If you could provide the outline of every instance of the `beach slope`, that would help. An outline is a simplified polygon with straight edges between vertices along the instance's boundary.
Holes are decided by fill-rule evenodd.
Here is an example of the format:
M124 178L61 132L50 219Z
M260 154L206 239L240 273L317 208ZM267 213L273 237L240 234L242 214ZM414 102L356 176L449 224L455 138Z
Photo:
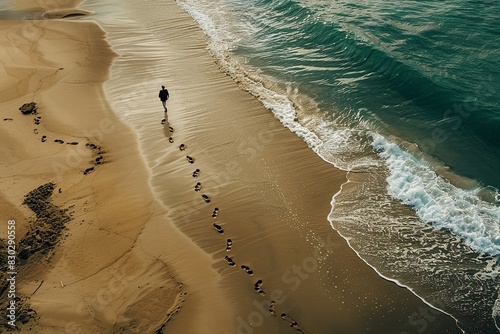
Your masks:
M101 4L83 4L82 11L95 13L85 19L1 22L2 57L1 110L2 226L10 219L16 221L19 248L37 249L18 265L17 289L26 309L26 324L17 324L36 333L415 333L423 329L433 333L460 333L453 319L428 305L406 289L384 279L362 261L327 222L331 199L346 180L346 173L321 160L304 142L285 128L257 99L220 70L207 51L207 40L191 17L173 2L155 1L137 4L132 1L119 2L120 10L110 15ZM160 124L164 114L157 93L163 83L171 93L165 125ZM48 210L64 226L57 235L52 234L51 222L40 218ZM42 192L42 212L22 204L27 194L39 199ZM18 106L31 101L37 102L37 114L21 115ZM34 33L23 46L27 24ZM22 240L45 240L50 235L51 244ZM5 241L7 231L4 227L0 235ZM13 41L13 33L22 37Z

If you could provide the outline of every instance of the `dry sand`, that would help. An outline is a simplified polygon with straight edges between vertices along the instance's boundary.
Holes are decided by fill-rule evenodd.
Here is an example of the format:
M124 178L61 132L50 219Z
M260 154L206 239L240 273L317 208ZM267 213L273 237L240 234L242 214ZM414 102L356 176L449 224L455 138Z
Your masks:
M53 246L39 248L18 271L16 291L37 315L21 328L37 333L299 333L415 333L424 329L429 333L458 333L453 319L429 307L407 290L381 278L355 254L327 222L331 198L346 180L346 174L323 161L283 126L257 100L220 71L206 50L206 39L193 20L174 3L157 0L145 3L121 2L116 18L100 14L98 5L84 5L107 32L107 36L96 23L80 20L0 21L1 60L0 103L1 206L2 236L5 240L7 219L16 219L18 246L28 248L28 240L44 239L52 229L47 221L34 219L34 213L21 203L31 190L54 181L54 193L43 208L71 216L62 233ZM159 124L163 115L157 92L163 82L171 92L167 124ZM38 115L23 116L17 109L21 105L32 100L38 103ZM195 191L196 182L201 182L201 191ZM201 173L195 178L192 174L197 168ZM193 157L192 165L185 156Z

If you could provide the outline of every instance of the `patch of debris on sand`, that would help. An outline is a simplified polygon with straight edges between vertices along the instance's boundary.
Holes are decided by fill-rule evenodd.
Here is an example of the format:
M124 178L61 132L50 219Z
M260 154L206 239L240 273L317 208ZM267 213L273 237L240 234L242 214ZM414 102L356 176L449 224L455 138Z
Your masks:
M22 239L16 244L16 254L17 252L16 264L17 280L27 277L29 272L36 266L41 263L46 262L53 254L54 248L60 240L61 236L66 224L72 219L69 209L62 209L52 203L51 197L55 188L55 183L49 182L33 190L26 195L23 203L34 212L35 217L30 221L28 231ZM16 292L15 296L17 320L20 324L25 324L36 317L36 312L29 307L29 296L23 296ZM0 276L0 308L5 310L10 299L7 298L7 289L10 282L6 280L11 276L5 271L1 271ZM0 254L2 262L7 259L7 246L5 240L0 240ZM3 327L8 325L4 322L2 322ZM11 326L7 327L12 330Z

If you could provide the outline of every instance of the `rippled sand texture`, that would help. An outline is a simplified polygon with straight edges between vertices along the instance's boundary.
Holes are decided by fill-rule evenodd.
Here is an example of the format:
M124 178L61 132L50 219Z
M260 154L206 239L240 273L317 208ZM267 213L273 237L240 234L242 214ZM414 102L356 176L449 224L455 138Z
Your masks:
M88 3L81 9L96 13L86 18L24 22L2 22L2 70L9 75L2 81L1 116L12 121L1 121L2 151L2 221L14 218L19 222L19 240L31 231L33 213L22 203L25 194L43 184L55 182L50 202L72 214L59 240L48 252L35 253L19 271L18 289L38 317L24 326L36 333L388 333L415 332L424 325L437 333L458 333L453 319L429 307L407 290L381 278L353 252L327 221L332 196L346 179L345 174L320 159L302 141L283 127L257 100L220 71L206 50L206 39L190 17L172 2L135 2ZM10 32L27 24L37 33L35 42L24 49L8 38ZM161 83L166 85L171 95L167 120L162 126L163 111L157 96ZM32 99L39 104L37 115L22 116L16 108ZM426 319L421 310L432 313L432 321ZM105 33L89 18L98 21Z

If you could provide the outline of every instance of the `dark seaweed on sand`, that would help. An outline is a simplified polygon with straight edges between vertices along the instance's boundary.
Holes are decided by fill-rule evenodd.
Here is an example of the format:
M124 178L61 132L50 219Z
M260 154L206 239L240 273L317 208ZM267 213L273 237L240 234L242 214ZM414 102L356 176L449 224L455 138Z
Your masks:
M66 224L72 219L68 209L62 209L52 203L51 198L55 187L55 183L49 182L29 192L25 197L23 202L35 215L34 219L29 223L28 231L16 245L17 258L16 262L17 280L26 275L22 274L29 272L31 267L39 263L41 259L48 259L52 254L54 248L59 241ZM0 273L0 307L5 311L8 300L6 293L9 283L6 279L9 278L4 261L7 257L7 251L6 242L0 239L0 253L3 269ZM16 304L17 320L21 323L27 323L32 319L36 318L36 311L30 308L29 301L29 297L16 293ZM2 326L7 326L6 322L2 322Z

